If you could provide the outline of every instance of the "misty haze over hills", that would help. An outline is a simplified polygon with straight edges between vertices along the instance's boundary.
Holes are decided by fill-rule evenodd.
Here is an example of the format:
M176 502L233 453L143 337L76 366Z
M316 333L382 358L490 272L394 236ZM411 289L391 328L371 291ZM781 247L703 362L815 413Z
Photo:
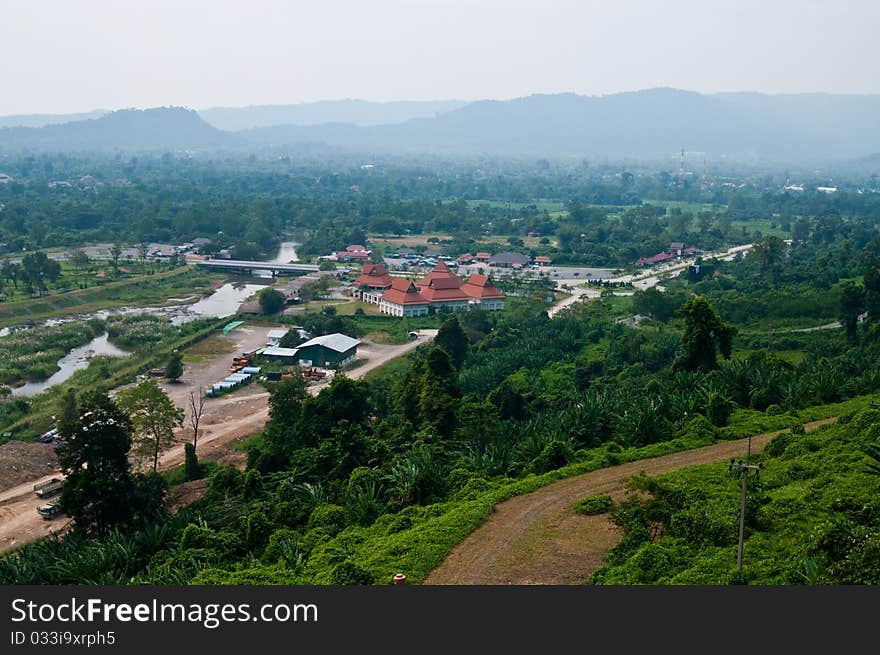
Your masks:
M352 100L309 104L210 109L199 113L179 108L116 111L101 118L39 128L0 128L0 149L76 150L81 149L216 149L251 150L266 146L293 152L303 144L322 144L338 150L374 154L507 155L620 159L667 159L681 148L713 160L780 162L812 161L823 162L866 158L880 152L880 95L864 95L731 93L707 95L686 91L662 88L600 96L581 96L574 94L537 95L502 101L415 103L374 103ZM247 124L259 127L234 130ZM408 118L388 123L394 117Z
M58 124L89 119L98 118L108 113L108 110L95 110L90 112L67 114L27 114L0 116L0 128L11 127L42 127L48 125Z
M200 116L218 129L231 131L290 124L299 125L316 125L328 123L348 123L360 126L368 126L398 123L416 118L429 117L463 107L468 102L455 100L447 101L415 101L375 102L349 99L288 105L265 105L242 107L222 107L199 110Z

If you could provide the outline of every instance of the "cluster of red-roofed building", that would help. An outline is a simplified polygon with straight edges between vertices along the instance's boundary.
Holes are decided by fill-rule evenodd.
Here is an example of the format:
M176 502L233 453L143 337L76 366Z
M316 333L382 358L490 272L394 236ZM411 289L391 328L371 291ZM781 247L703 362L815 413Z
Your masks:
M680 242L672 242L666 250L650 257L640 257L636 262L637 265L653 266L684 257L694 256L700 252L698 248L693 246L685 247L685 244Z
M389 274L384 264L366 264L354 284L354 293L366 302L378 305L380 312L394 316L405 317L427 315L430 309L452 311L466 310L476 307L487 310L503 310L505 294L494 286L489 276L473 274L466 281L460 278L442 261L421 280L416 281L394 277Z
M356 244L348 246L345 250L336 253L336 258L338 261L353 262L366 262L371 258L372 252L363 245Z

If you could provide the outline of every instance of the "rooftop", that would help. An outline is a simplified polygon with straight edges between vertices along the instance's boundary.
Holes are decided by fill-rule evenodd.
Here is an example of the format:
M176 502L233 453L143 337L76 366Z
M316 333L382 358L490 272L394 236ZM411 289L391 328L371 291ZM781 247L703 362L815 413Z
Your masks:
M335 351L342 353L347 351L361 343L360 339L356 339L340 333L334 333L313 338L299 345L298 349L319 345Z
M424 305L429 304L429 301L421 295L415 285L412 281L399 278L394 278L390 289L381 296L381 300L398 305Z
M481 299L501 299L505 297L505 294L495 287L489 277L484 275L474 274L462 285L461 290L469 296L473 298Z

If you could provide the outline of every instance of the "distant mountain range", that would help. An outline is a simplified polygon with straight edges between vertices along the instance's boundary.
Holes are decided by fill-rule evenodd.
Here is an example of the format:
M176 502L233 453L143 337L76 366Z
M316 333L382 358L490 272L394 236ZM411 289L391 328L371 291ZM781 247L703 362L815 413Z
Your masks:
M371 154L523 155L533 157L579 157L609 159L669 160L682 148L713 161L814 162L855 159L871 162L870 155L880 152L880 95L780 94L737 93L705 95L687 91L661 88L602 96L581 96L573 94L536 95L505 101L485 100L462 105L456 101L432 103L371 103L355 101L194 111L177 108L116 111L100 118L44 127L0 129L0 149L209 149L250 149L269 146L294 151L303 144L321 144L340 150ZM275 120L300 122L271 125ZM208 122L231 127L224 131ZM246 125L257 125L249 129L231 130Z
M243 107L199 109L200 116L218 129L232 131L281 125L316 125L328 123L348 123L359 126L368 126L399 123L416 118L429 118L439 114L463 107L468 102L455 100L449 101L423 101L372 102L361 100L339 100L287 105L263 105Z
M0 128L9 127L41 127L49 125L96 118L108 113L108 110L95 110L90 112L67 114L29 114L0 116Z
M182 108L169 107L142 110L130 109L111 112L97 118L44 126L39 128L19 127L0 129L0 149L20 150L83 151L102 151L111 150L134 151L191 149L216 149L237 146L240 139L233 134L221 131L205 122L196 112Z

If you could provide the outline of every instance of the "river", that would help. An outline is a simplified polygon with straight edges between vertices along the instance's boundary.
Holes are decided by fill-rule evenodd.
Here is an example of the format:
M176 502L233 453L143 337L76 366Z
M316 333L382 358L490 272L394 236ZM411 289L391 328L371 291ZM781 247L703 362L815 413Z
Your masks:
M30 397L40 393L50 387L63 382L72 376L75 371L86 368L89 364L91 357L98 355L123 356L130 355L129 351L121 349L109 342L106 332L84 345L73 349L66 355L58 361L59 370L47 379L39 382L29 382L21 386L12 389L12 395Z
M266 260L267 262L274 263L284 264L298 261L296 247L302 244L294 242L281 242L278 252L274 258Z
M223 318L233 316L245 300L265 286L261 284L229 282L216 289L212 294L193 303L160 307L125 307L102 310L92 313L42 321L40 325L53 325L73 321L84 321L94 318L105 319L111 315L148 313L169 317L175 326L201 318ZM47 379L39 382L29 382L13 389L13 395L30 397L66 380L77 370L87 367L92 356L97 355L126 356L129 352L119 348L109 342L105 333L83 346L75 348L57 362L60 370ZM287 263L297 260L296 247L301 244L294 242L282 242L275 257L265 261L272 263ZM9 333L9 328L3 328L0 332L0 339Z
M89 314L42 321L42 325L53 325L73 321L84 321L93 318L105 319L111 315L148 313L169 317L173 325L177 325L201 318L223 318L234 315L245 300L265 285L258 284L225 283L209 296L189 305L158 307L127 307L102 310ZM86 344L73 349L58 361L59 370L44 381L29 382L12 390L14 396L30 397L66 380L76 371L87 367L92 356L97 355L126 356L131 353L118 347L108 341L108 335L104 333Z

